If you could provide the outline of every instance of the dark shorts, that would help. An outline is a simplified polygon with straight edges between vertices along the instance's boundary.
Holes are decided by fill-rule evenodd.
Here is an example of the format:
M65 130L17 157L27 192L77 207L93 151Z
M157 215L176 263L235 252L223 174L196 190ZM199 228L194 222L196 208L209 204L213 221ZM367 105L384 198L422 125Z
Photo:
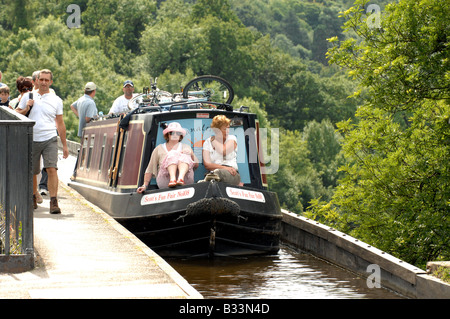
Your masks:
M43 142L33 142L32 151L32 171L33 175L38 175L41 170L40 163L40 159L42 155L43 160L44 168L57 168L58 156L58 149L57 136L51 139Z

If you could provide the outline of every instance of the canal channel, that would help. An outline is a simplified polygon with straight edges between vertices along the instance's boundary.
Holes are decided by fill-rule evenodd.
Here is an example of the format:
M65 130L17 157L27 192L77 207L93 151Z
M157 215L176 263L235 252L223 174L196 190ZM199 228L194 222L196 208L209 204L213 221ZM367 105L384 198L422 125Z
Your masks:
M214 299L218 298L231 299L261 298L268 299L401 299L405 297L384 288L369 288L366 279L306 253L301 252L283 245L278 254L266 256L257 256L241 258L221 257L213 259L166 259L167 262L207 299Z
M223 257L212 259L165 259L168 263L198 291L207 299L225 298L230 299L260 298L273 299L305 299L310 298L319 299L397 299L405 297L383 288L369 288L365 278L329 263L310 254L283 245L278 254L265 256L243 257L239 258ZM75 163L75 158L71 157L63 162L66 166L61 165L58 175L63 182L68 182Z

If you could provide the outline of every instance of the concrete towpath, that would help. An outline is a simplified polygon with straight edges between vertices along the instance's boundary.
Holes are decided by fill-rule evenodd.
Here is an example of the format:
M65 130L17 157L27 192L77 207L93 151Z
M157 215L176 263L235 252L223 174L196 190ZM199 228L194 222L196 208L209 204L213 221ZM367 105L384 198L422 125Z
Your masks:
M132 234L99 208L85 200L82 196L67 186L63 176L59 189L59 205L62 211L62 215L49 215L49 198L44 195L44 201L34 213L34 235L36 259L36 267L32 271L16 274L0 274L0 298L29 299L85 299L150 298L154 299L167 298L203 298L200 294L165 261ZM70 171L64 173L70 177Z

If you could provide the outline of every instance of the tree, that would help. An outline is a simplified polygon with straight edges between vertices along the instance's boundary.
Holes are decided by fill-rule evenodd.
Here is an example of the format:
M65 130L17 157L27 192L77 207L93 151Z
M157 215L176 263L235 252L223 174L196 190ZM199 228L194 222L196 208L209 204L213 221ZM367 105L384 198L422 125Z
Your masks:
M78 124L77 120L70 109L70 105L83 94L85 82L92 81L99 87L95 98L99 111L107 112L115 98L121 94L121 87L124 79L112 72L113 66L110 60L105 57L102 51L99 38L86 36L78 29L70 29L53 16L41 20L37 27L31 31L22 29L16 34L12 33L2 41L8 44L0 47L0 54L5 57L6 69L8 76L8 83L12 90L11 96L16 97L18 93L15 86L15 80L19 76L31 76L34 71L45 68L52 69L54 76L54 82L52 87L55 91L64 101L64 114L69 140L79 140L76 136Z
M450 155L449 104L450 54L448 17L450 13L449 6L438 0L402 0L387 6L381 18L381 28L377 28L367 21L364 8L366 1L356 1L355 6L343 13L346 18L345 29L356 33L359 38L351 38L340 43L336 38L330 40L337 45L329 51L330 61L347 68L349 75L360 82L360 89L354 94L364 96L364 104L360 106L356 114L358 122L347 121L339 124L340 130L344 136L343 151L349 163L341 169L347 174L340 182L332 201L324 205L315 203L310 216L323 218L360 239L420 267L424 267L429 260L450 258L450 250L448 243L450 232L449 210L450 206L450 173L448 162Z
M283 130L280 135L279 148L279 169L277 173L273 175L269 175L269 185L271 190L277 192L281 205L285 208L297 213L301 213L310 206L311 202L315 199L330 200L332 196L334 187L337 179L337 168L343 161L340 155L340 136L336 133L332 124L328 120L321 123L313 122L308 123L303 132Z
M140 53L139 41L142 32L149 22L156 7L155 2L142 0L136 1L114 0L89 0L86 11L82 15L83 22L82 29L86 35L98 35L102 44L102 48L106 56L114 62L114 70L118 73L130 75L133 73L132 66L132 61L135 54Z
M326 119L321 122L311 121L305 127L303 133L303 138L307 143L308 153L308 157L314 168L318 173L322 180L323 187L336 187L340 175L337 168L345 163L340 153L342 138L340 134L336 131L334 126L330 120Z
M210 16L215 17L222 21L226 22L233 21L237 23L241 24L241 22L236 15L231 9L230 5L229 0L197 0L195 4L192 9L192 17L195 22L198 22L205 18Z
M250 27L256 28L259 32L264 33L268 33L270 28L269 24L271 19L270 18L270 11L266 2L260 2L252 0L230 0L231 5L233 10L238 16L242 22L245 26Z
M308 153L306 141L302 141L301 132L297 131L290 131L284 130L280 135L280 142L279 149L280 155L283 154L279 159L279 171L274 175L269 175L269 184L271 190L277 192L280 203L283 207L298 213L302 212L305 204L307 204L310 198L315 198L316 194L314 185L317 185L319 180L313 169L311 164L307 157Z
M211 61L208 57L209 51L209 45L206 30L201 26L197 25L193 26L190 20L177 18L165 21L154 25L148 26L142 35L140 43L142 54L137 59L138 70L142 71L154 77L158 76L167 70L173 73L179 72L184 73L189 69L193 70L195 74L201 73L203 69L209 70Z
M338 8L327 6L323 8L318 21L318 26L314 28L314 33L312 47L312 55L314 60L326 65L328 64L326 57L326 53L329 47L330 47L327 38L334 37L342 38L342 32L341 27L342 23L338 17Z
M28 28L29 24L29 19L26 6L27 2L26 0L15 0L12 5L13 7L13 13L12 11L13 19L13 31L17 32L20 28L24 29Z
M254 39L253 34L239 23L232 21L225 22L213 17L208 17L200 24L205 31L208 37L208 60L211 62L208 69L204 68L202 71L207 73L219 75L235 83L239 83L240 87L245 87L250 84L251 78L250 71L253 65L253 58L249 52L248 47L253 43ZM239 93L239 88L238 89L236 93Z

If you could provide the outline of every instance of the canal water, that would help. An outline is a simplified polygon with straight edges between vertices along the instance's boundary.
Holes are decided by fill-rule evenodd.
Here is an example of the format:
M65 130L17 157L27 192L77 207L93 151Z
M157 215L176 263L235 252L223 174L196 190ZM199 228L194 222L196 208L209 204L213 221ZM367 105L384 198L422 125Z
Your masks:
M207 299L214 299L218 298L229 299L259 298L268 299L399 299L403 297L389 290L382 288L368 288L366 279L321 260L309 254L299 252L288 247L283 247L277 255L238 258L224 257L212 259L167 259L167 262Z

